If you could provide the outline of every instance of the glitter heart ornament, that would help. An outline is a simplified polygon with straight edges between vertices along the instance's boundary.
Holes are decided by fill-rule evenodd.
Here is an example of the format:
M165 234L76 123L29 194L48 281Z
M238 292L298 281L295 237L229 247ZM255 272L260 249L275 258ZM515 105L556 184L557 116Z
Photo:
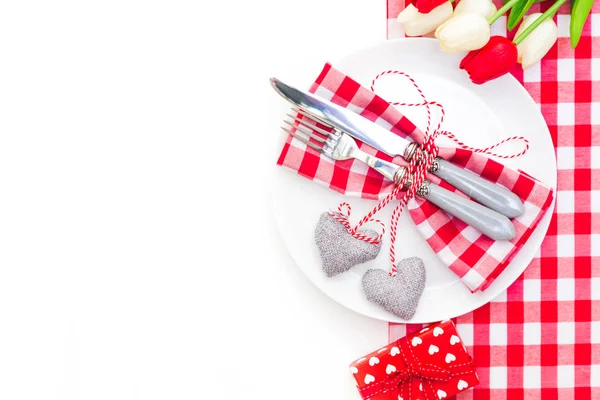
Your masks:
M426 277L426 272L423 260L417 257L412 257L400 261L397 266L397 273L391 277L388 272L381 269L371 269L367 271L363 277L362 282L365 293L368 300L380 306L389 312L404 320L409 320L414 316L420 298L425 287Z
M319 249L322 261L322 269L329 278L347 271L354 266L375 259L381 248L381 244L373 244L357 238L351 235L344 225L327 212L321 213L321 215L315 230L315 241ZM378 233L372 230L365 229L361 231L362 235L377 237Z

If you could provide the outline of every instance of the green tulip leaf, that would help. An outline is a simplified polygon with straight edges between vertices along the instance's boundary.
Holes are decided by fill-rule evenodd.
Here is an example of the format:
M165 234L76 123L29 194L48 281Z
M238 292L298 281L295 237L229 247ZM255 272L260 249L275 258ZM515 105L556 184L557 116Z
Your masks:
M508 18L507 27L509 30L513 30L519 23L522 19L525 14L533 4L534 4L535 0L522 0L517 3L513 6L511 10Z
M535 0L534 3L541 3L549 0ZM502 0L502 4L506 4L506 3L511 0Z
M574 49L577 45L581 37L582 32L583 28L593 6L594 0L574 0L572 3L571 17L570 28L570 35L571 47Z

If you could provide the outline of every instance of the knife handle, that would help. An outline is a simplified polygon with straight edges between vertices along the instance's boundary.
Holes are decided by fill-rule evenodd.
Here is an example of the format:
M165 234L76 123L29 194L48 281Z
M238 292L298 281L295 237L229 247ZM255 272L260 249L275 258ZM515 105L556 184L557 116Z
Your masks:
M518 217L524 213L524 206L518 196L502 185L489 181L482 177L467 169L459 167L447 161L437 158L437 168L430 172L437 176L478 202L499 213L510 218Z
M511 221L505 216L480 204L425 180L417 192L417 194L436 205L441 209L480 231L492 239L497 240L509 240L515 237L515 228ZM387 178L398 184L406 172L406 168L397 165L363 153L358 159L364 162Z
M417 192L417 194L436 205L441 209L480 231L487 236L495 240L509 240L515 237L515 229L513 223L505 216L465 197L434 184L426 179Z

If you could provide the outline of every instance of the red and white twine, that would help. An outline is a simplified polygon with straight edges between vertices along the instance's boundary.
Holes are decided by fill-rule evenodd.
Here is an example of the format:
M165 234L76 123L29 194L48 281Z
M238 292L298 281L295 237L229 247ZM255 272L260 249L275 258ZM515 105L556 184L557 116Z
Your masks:
M338 207L338 213L330 212L336 219L344 225L349 233L356 238L375 244L380 243L385 231L385 225L379 220L374 220L373 216L393 200L404 187L409 178L413 177L411 184L407 191L393 211L390 224L390 258L391 266L390 275L395 275L397 268L396 264L395 247L397 232L397 225L402 211L409 200L413 198L425 179L428 171L438 154L439 149L435 143L436 138L441 134L453 140L460 148L480 153L507 159L519 157L527 152L529 148L529 142L524 137L518 136L510 137L483 149L471 147L458 140L455 135L450 132L440 130L444 120L445 113L443 105L434 101L428 101L422 90L411 76L401 71L388 70L376 75L371 84L371 91L375 92L375 84L377 80L386 75L399 75L407 78L418 92L423 102L418 103L388 102L392 105L408 107L426 107L427 115L427 123L424 141L415 152L409 163L408 170L404 177L385 198L380 201L369 213L362 218L356 226L352 227L349 221L351 209L348 203L341 203ZM500 155L489 151L509 142L518 140L524 142L524 149L518 153L507 155ZM376 222L382 226L382 232L375 238L361 234L357 229L369 222ZM438 107L440 114L440 118L436 128L432 130L432 117L431 106Z
M338 212L329 212L330 215L345 226L348 232L358 239L377 245L377 244L381 243L381 240L385 232L385 225L382 221L374 219L369 218L368 217L364 223L369 222L379 223L382 228L380 234L376 237L364 235L357 231L358 226L353 229L349 221L349 217L351 213L351 207L348 203L344 202L338 206Z
M386 75L400 75L406 77L413 85L418 92L423 101L422 103L389 102L390 105L411 107L422 106L426 106L428 118L426 132L429 131L431 123L431 112L429 106L433 105L440 109L442 116L437 128L438 134L445 136L454 142L459 148L468 150L477 153L485 154L499 158L506 159L510 159L519 157L525 154L529 149L529 142L524 136L516 136L508 137L494 144L484 148L478 148L469 146L460 140L451 132L447 131L439 131L440 127L443 120L444 110L442 105L434 101L428 101L423 92L413 78L405 72L394 70L388 70L379 74L372 80L371 87L371 91L375 92L375 84L380 78ZM490 151L504 144L518 141L524 143L521 151L511 154L500 154Z

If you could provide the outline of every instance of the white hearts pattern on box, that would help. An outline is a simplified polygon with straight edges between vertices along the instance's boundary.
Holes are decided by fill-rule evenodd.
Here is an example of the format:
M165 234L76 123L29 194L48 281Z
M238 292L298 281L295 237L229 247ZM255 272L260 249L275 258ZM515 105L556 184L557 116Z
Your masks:
M479 380L472 366L471 359L464 346L456 346L461 340L452 321L445 321L420 330L414 333L409 332L409 337L379 348L351 364L350 370L356 381L359 390L364 398L370 398L376 393L391 391L387 398L408 400L412 389L412 398L421 398L425 396L430 400L446 400L453 397L457 393L468 389L478 384ZM397 379L397 374L406 372L408 360L418 360L413 362L436 365L451 372L449 381L439 381L423 378L413 377L399 385L395 384L390 385L390 379ZM417 392L421 394L416 397Z
M431 344L428 350L428 352L431 356L432 355L436 353L439 352L439 348L435 345Z
M468 383L465 381L461 379L460 381L459 379L457 386L458 390L463 390L467 388L468 387Z

